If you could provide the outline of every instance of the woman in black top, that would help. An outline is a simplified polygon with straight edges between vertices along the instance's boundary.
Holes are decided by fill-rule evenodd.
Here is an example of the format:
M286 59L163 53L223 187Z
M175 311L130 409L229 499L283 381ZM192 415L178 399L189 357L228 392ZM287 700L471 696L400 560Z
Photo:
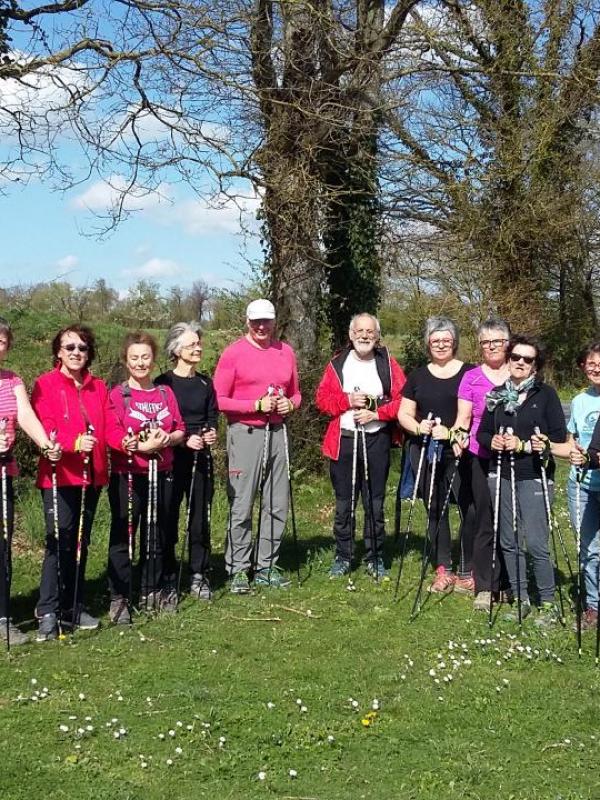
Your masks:
M218 414L217 403L212 381L207 375L196 372L196 368L202 357L202 332L198 323L176 323L169 331L165 345L166 354L175 364L174 368L159 376L154 383L170 386L175 394L186 428L186 437L182 445L174 449L173 482L173 493L167 529L167 541L165 545L164 563L165 575L170 575L173 590L176 584L177 559L175 551L178 539L179 515L181 503L185 494L190 505L189 534L189 562L191 574L191 593L199 599L210 601L212 594L208 576L210 548L210 530L208 510L214 489L210 446L216 443ZM194 457L197 461L191 498L190 494ZM176 604L176 593L172 591L172 601Z
M483 416L477 437L480 444L487 449L508 454L502 458L500 492L500 543L513 593L521 599L521 616L526 617L531 611L527 582L527 575L523 544L525 537L541 604L536 623L544 627L558 621L559 616L554 604L555 578L548 545L549 529L542 484L542 463L546 464L550 501L552 497L554 469L552 451L555 445L566 442L567 434L564 415L560 401L554 389L541 381L537 375L545 360L541 345L535 338L525 335L516 335L511 338L508 349L510 375L505 384L490 391L486 397L487 410ZM518 552L513 527L510 457L513 453L517 512ZM491 495L495 497L495 472L489 478ZM518 613L516 609L507 616L507 620L515 620ZM517 557L519 565L519 581L517 581ZM494 457L489 461L492 468L496 461Z
M410 444L410 459L416 473L423 435L432 435L420 479L420 493L427 509L435 446L438 458L429 519L430 558L435 568L436 576L430 588L431 592L445 592L453 589L458 580L452 571L451 538L447 511L440 520L441 511L454 469L454 456L452 444L457 441L456 436L450 429L456 419L458 386L464 374L472 365L466 364L456 358L460 335L455 324L445 317L432 317L427 320L424 338L431 359L428 364L411 372L404 387L398 418L401 425L412 437ZM460 489L460 481L457 475L453 488L464 520L471 500L467 492ZM470 573L470 565L464 565L460 572ZM463 550L471 549L463 540ZM463 536L468 535L464 525Z

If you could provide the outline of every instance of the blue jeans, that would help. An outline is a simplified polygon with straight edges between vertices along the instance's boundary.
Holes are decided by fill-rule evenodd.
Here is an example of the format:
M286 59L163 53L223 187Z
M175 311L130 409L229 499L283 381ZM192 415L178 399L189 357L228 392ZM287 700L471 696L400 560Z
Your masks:
M580 567L584 570L587 608L596 610L598 606L598 569L600 553L600 491L589 491L585 486L581 486L580 501L581 527L580 556ZM575 481L569 479L567 489L569 510L572 524L575 530L577 527L576 498L577 489Z

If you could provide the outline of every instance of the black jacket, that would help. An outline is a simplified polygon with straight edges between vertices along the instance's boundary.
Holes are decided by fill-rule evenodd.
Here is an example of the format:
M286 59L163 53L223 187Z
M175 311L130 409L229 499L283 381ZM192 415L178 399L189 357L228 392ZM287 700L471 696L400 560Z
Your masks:
M528 441L534 433L537 426L554 443L566 442L567 436L565 418L561 403L555 389L540 381L536 381L523 403L514 414L508 414L502 406L497 406L493 412L487 411L483 415L477 436L479 444L491 451L491 440L501 427L513 429L514 434L524 441ZM534 453L517 453L515 457L515 476L517 480L527 480L541 478L540 457ZM502 477L510 478L509 459L503 457ZM554 460L550 458L547 468L548 478L554 475Z

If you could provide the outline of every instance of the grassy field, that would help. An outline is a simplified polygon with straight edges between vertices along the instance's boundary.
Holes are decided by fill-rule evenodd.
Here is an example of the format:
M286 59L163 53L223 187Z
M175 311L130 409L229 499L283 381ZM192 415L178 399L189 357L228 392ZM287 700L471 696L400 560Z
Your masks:
M327 481L313 481L295 488L302 554L302 585L287 592L262 591L245 598L231 596L225 587L222 556L225 509L222 491L217 494L214 518L216 600L208 606L186 599L177 615L152 619L141 617L127 630L107 626L104 569L108 510L103 498L97 522L89 578L91 608L103 614L103 629L59 642L29 645L0 658L0 782L2 800L44 797L86 800L177 800L187 798L263 798L336 800L371 798L565 800L600 797L600 671L593 664L594 635L586 634L583 659L578 660L571 628L544 634L527 622L522 631L498 621L490 633L486 616L472 613L470 599L456 596L428 600L418 620L408 621L418 573L420 536L413 539L397 604L393 600L393 585L377 586L360 570L353 594L343 582L330 582L332 496ZM14 615L18 621L32 617L41 557L42 523L38 497L26 493L19 505L19 529L16 547ZM572 544L560 491L557 512L567 539ZM294 567L294 551L288 542L282 558L286 568ZM421 534L424 519L419 509L414 530Z

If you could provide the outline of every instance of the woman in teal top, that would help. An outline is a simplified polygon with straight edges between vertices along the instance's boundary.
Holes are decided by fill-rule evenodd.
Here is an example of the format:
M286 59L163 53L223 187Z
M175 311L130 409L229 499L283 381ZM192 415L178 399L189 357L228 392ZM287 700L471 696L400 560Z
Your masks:
M582 621L582 630L596 628L598 609L598 571L600 552L600 470L571 466L567 489L569 510L573 528L577 530L577 468L581 469L580 501L579 512L581 529L580 534L580 568L584 571L585 583L585 600L586 608ZM594 341L584 348L577 361L589 382L589 386L574 397L571 403L570 417L567 427L569 434L568 442L563 446L565 453L553 448L556 455L570 456L571 464L586 465L585 453L589 447L594 429L600 414L600 341Z

